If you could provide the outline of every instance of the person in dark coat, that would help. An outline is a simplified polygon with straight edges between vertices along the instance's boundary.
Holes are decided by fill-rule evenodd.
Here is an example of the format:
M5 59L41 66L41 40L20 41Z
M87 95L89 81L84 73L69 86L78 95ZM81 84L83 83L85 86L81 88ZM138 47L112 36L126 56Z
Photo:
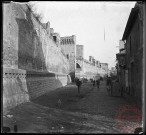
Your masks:
M76 84L78 88L78 93L80 93L80 88L82 83L80 79L78 77L76 80Z
M111 85L111 78L109 76L107 79L107 86Z
M95 80L93 80L93 86L95 86Z
M97 81L96 79L97 88L99 88L100 82L99 78Z

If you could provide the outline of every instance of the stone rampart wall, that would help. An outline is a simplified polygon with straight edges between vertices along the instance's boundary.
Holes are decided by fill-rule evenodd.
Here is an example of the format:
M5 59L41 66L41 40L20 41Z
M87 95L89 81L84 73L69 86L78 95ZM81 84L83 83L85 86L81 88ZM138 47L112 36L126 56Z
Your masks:
M42 24L38 21L29 9L27 5L23 4L19 4L11 2L10 4L4 4L3 9L3 101L4 111L17 105L28 101L41 95L51 91L57 88L67 85L67 83L70 83L70 76L68 76L69 70L69 63L67 58L63 55L59 46L58 47L48 33L49 29L45 29Z

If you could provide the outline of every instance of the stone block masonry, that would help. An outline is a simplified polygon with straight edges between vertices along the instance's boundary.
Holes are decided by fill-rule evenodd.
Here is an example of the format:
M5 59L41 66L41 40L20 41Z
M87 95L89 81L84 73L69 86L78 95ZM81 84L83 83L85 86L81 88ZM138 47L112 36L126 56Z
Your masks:
M5 114L8 110L9 109L22 103L30 101L29 100L29 93L27 88L26 79L26 72L25 70L17 69L8 68L4 68L3 71L3 110Z
M49 92L60 87L63 87L64 86L71 81L69 77L68 79L68 75L62 74L57 74L45 72L28 71L27 72L27 76L26 81L27 87L30 97L30 99L35 99L35 98L47 93L48 92Z
M10 4L4 4L3 7L3 104L4 112L11 108L25 102L27 102L41 95L60 87L67 85L67 83L70 83L69 68L69 62L67 58L62 54L61 49L54 41L50 34L50 25L45 25L46 27L38 21L31 11L28 5L11 2Z
M62 74L57 74L45 72L31 71L22 70L20 69L4 68L3 75L3 105L4 113L6 113L8 109L12 108L22 103L27 102L51 91L60 87L62 87L71 82L70 78L68 75Z

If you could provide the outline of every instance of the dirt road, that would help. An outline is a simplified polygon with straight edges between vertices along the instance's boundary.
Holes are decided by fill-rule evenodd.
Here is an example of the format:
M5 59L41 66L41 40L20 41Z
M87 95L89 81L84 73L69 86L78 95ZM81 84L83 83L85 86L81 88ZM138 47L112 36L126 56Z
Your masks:
M33 133L121 133L134 132L132 131L122 131L117 125L115 121L115 116L118 110L122 107L129 104L125 99L121 97L116 93L116 96L110 97L107 92L106 86L103 80L99 89L97 87L93 87L91 83L84 83L81 88L81 91L78 95L76 85L73 84L60 88L42 96L36 99L32 102L26 103L14 108L8 113L14 117L7 119L9 118L4 117L4 125L11 127L13 133L13 127L14 123L12 123L15 119L18 126L18 132ZM130 125L131 123L128 122L124 124Z

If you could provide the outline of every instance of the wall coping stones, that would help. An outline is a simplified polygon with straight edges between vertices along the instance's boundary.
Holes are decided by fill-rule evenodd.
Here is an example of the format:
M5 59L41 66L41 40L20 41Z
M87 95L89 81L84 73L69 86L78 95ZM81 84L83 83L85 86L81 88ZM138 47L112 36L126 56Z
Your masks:
M37 71L33 70L35 71L30 70L32 71L27 70L27 77L56 77L61 76L59 77L63 76L67 76L68 74L57 73L44 71Z
M26 71L21 69L5 68L3 68L3 78L17 78L19 76L21 78L25 78L26 76Z
M22 78L29 77L61 77L66 76L69 74L56 73L44 71L29 70L16 69L8 68L3 68L3 77L6 78L4 77L9 78L14 78L12 77L16 78L18 76Z

